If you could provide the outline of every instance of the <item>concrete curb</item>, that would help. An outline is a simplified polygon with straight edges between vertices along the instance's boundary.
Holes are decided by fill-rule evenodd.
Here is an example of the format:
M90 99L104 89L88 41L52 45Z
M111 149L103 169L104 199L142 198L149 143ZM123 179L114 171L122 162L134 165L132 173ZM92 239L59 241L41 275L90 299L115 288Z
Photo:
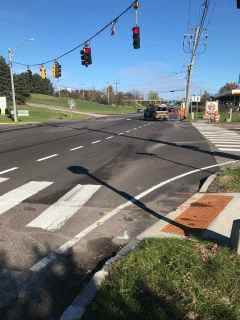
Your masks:
M204 193L207 192L208 189L211 184L215 179L217 177L218 173L216 173L214 174L209 176L206 180L202 186L199 191L200 193Z
M78 320L82 318L85 312L87 307L91 302L94 298L97 292L100 287L102 282L110 272L112 267L115 262L135 248L137 244L141 242L140 240L133 240L125 246L117 253L115 257L111 258L106 262L101 270L95 273L91 280L85 285L80 294L76 297L72 303L65 311L61 316L60 320Z
M214 174L209 176L206 180L202 186L199 191L200 193L204 193L207 192L207 191L209 187L218 175L220 173L218 172ZM240 161L240 160L236 160L235 162L230 164L224 165L219 167L220 169L220 171L222 171L228 168L232 168L239 167Z

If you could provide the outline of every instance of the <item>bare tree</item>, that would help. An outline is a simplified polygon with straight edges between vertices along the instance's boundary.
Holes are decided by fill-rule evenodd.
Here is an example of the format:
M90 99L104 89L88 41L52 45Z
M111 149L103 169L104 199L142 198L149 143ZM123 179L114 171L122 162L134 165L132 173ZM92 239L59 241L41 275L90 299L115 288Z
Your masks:
M148 99L151 100L160 100L160 97L158 93L153 91L150 91L148 94Z

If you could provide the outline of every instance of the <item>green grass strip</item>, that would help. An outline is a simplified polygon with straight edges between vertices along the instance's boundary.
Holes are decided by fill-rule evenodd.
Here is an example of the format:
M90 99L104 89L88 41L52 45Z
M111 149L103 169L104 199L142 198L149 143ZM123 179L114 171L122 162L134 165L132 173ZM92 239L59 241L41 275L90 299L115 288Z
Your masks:
M29 112L29 116L18 116L18 121L19 123L24 122L42 122L46 121L65 120L76 120L88 118L90 117L85 115L64 111L60 111L49 109L34 107L33 107L25 105L22 106L17 106L17 110L28 110ZM6 114L7 115L0 115L0 123L14 123L12 118L10 115Z
M116 106L118 105L111 106L113 105L107 105L91 102L86 101L78 99L73 99L75 102L75 107L76 109L84 111L100 113L105 114L121 114L133 112L137 112L138 106L134 105ZM68 109L68 101L72 99L71 98L65 97L61 97L49 96L42 94L31 94L31 98L27 101L30 102L42 104L67 107Z
M240 301L239 297L240 291L240 258L226 247L212 242L193 239L189 240L169 239L146 239L129 254L118 261L98 292L96 297L88 308L82 320L113 319L155 319L182 319L209 319L233 320L240 319Z

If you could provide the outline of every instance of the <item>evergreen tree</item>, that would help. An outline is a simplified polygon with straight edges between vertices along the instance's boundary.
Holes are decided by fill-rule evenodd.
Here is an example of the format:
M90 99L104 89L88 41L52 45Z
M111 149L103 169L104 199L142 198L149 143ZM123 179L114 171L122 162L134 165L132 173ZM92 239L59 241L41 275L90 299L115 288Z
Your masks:
M16 103L19 104L25 104L26 100L30 97L30 93L28 81L28 77L26 73L23 73L19 74L15 74L14 77L15 92L16 98Z
M29 82L30 93L39 93L48 95L52 95L54 91L54 90L53 86L51 82L48 78L42 79L40 75L39 74L35 74L32 76L32 80L33 81Z
M7 97L7 101L10 101L11 99L11 80L9 67L6 63L5 59L1 56L0 59L0 96L4 96Z

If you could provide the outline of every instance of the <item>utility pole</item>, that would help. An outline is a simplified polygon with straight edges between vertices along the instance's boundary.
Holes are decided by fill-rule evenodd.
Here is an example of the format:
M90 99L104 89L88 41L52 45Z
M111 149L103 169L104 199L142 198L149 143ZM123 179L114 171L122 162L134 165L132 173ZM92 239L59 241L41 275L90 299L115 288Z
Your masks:
M108 106L109 104L109 89L110 83L107 83L107 90L108 102Z
M188 45L189 47L188 51L187 52L184 48L184 52L191 53L191 59L190 63L187 67L187 73L186 94L186 107L185 112L186 110L186 117L189 113L190 92L190 91L192 76L192 71L195 60L197 53L204 53L205 51L207 42L204 41L202 42L199 41L202 36L206 37L206 40L208 35L207 34L201 35L202 30L207 30L207 28L203 28L203 27L206 17L209 5L209 0L204 0L203 7L203 11L201 19L198 27L193 29L191 29L191 31L195 30L195 34L186 34L185 33L184 38L188 38L188 40L184 41L184 46ZM199 44L201 44L205 45L205 48L203 52L197 52L197 49ZM194 40L192 42L191 40L194 36ZM191 45L192 49L190 51L190 47Z
M118 84L120 84L119 80L117 80L115 81L116 89L116 95L118 92Z
M11 79L12 93L12 99L14 110L14 121L17 122L17 114L16 107L15 94L14 81L13 77L12 62L12 50L10 47L8 50L8 62L10 70Z
M60 79L58 79L58 95L60 98Z

